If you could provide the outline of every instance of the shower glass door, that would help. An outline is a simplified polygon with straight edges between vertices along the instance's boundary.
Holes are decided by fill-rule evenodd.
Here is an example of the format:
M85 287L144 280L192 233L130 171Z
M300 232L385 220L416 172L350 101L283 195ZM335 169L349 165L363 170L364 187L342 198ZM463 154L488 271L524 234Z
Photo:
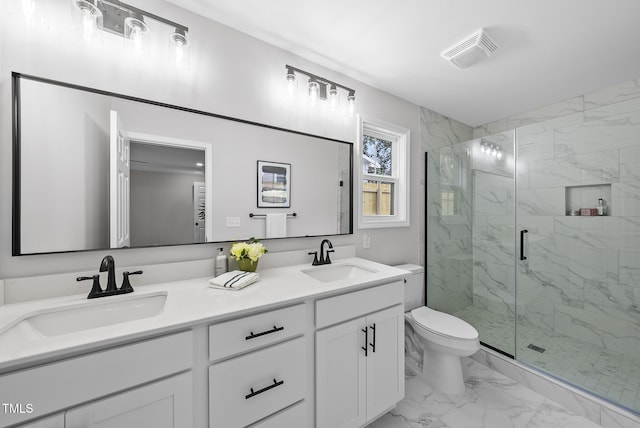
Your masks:
M484 345L640 414L640 220L640 96L521 127L516 130L477 139L434 150L427 154L426 197L426 254L427 306L457 316L477 328ZM600 198L603 202L603 215L596 215Z
M426 249L427 305L434 309L452 314L468 322L478 330L483 344L510 356L515 355L515 287L513 255L515 250L514 159L514 132L511 131L446 147L427 153L426 184Z
M516 204L517 237L516 268L517 300L516 359L640 413L640 250L640 102L631 100L523 127L517 129ZM596 207L600 198L605 204L605 215L599 216Z

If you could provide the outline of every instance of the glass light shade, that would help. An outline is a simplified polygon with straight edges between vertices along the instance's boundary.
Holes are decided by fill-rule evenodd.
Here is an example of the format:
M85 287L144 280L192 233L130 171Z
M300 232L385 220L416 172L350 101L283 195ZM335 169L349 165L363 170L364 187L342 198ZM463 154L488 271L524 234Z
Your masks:
M313 104L316 102L319 96L320 86L318 82L316 80L310 79L309 82L308 86L309 90L309 95Z
M504 156L502 151L498 151L498 152L496 156L498 160L502 160Z
M287 68L286 80L287 84L287 95L288 99L292 99L296 91L296 78L295 74L293 70L289 68Z
M186 36L186 32L182 29L176 28L174 32L170 36L172 47L175 53L175 59L176 65L187 65L189 61L189 50L190 44L188 39Z
M333 111L336 109L338 102L338 92L336 86L331 86L328 92L329 101L330 101L331 110Z
M490 152L491 156L496 157L497 157L497 150L495 146L492 147Z
M22 11L26 21L29 25L33 24L35 20L35 0L22 0L21 3L22 7Z
M73 0L72 4L73 6L74 18L79 24L83 37L85 41L90 41L95 38L97 33L103 29L103 15L100 9L90 0Z
M350 116L353 116L355 113L356 103L356 99L355 94L352 92L347 96L347 100L348 108Z
M287 84L287 88L290 94L293 93L294 89L295 89L296 77L293 71L292 70L288 70L286 77Z
M124 30L124 36L131 48L139 54L143 52L143 49L147 43L148 33L148 27L145 23L142 16L139 14L133 14L124 20L125 29Z

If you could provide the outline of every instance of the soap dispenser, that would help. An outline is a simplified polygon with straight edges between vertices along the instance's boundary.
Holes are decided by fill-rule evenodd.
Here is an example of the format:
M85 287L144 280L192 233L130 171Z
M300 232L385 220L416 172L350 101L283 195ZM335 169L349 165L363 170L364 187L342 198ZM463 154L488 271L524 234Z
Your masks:
M605 207L604 202L602 198L600 198L598 199L598 203L596 206L597 214L598 216L602 216L606 215Z
M228 259L226 255L224 253L223 248L218 248L219 252L218 255L215 260L215 276L217 277L227 272L228 270Z

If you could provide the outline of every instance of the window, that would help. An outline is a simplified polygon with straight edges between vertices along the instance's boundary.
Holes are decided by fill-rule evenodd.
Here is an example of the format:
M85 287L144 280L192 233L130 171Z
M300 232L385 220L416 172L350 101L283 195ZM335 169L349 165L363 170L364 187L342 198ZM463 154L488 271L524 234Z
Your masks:
M379 121L362 118L361 123L359 143L359 161L361 165L357 168L360 174L359 203L359 228L396 227L409 225L408 166L409 130Z
M441 193L441 203L442 211L441 216L453 216L455 213L456 204L455 203L455 193L452 191L447 191L443 190Z

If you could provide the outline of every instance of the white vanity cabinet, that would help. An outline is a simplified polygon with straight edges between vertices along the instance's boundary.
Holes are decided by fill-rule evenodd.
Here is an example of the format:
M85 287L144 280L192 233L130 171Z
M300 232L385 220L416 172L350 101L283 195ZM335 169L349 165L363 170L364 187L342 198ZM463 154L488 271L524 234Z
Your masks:
M20 425L19 428L136 428L140 427L169 428L193 427L193 393L191 372L186 372L172 377L86 404L34 422Z
M316 301L316 410L316 428L340 428L361 427L388 410L404 397L403 345L404 335L403 296L403 282L396 282L364 290Z
M187 372L100 400L68 410L65 415L65 428L122 428L129 427L180 428L193 426L193 393L191 372Z
M61 360L0 376L0 397L8 403L32 404L33 414L20 414L0 413L0 427L10 426L44 414L54 415L23 426L37 428L98 427L137 428L143 426L163 426L180 428L192 426L193 404L193 393L191 369L193 364L193 343L192 332L186 331ZM156 412L158 407L163 407L163 416L170 412L174 417L167 420L172 424L149 425L142 422Z
M61 413L37 420L37 421L19 425L18 428L65 428L65 415L63 411Z
M294 306L253 315L214 325L209 328L210 360L214 363L209 368L209 404L210 428L239 428L261 421L256 425L268 427L286 422L290 426L300 428L305 427L306 415L304 405L307 367L306 348L306 304Z

